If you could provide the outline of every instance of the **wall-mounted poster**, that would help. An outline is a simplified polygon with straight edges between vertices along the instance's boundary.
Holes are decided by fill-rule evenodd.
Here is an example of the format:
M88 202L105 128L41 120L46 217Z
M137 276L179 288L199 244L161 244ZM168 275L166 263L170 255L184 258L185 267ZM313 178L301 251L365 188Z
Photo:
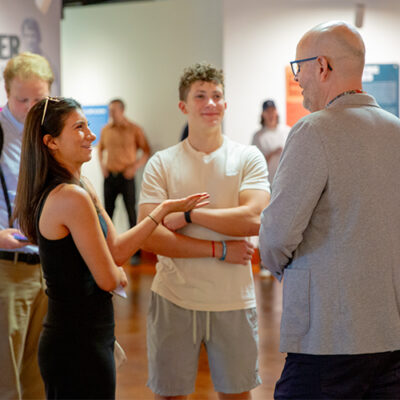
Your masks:
M399 64L366 64L363 75L363 90L375 97L376 100L381 107L387 111L390 112L399 117Z
M22 52L27 51L39 54L47 58L53 70L55 77L52 89L52 95L60 95L60 34L61 0L52 0L48 6L44 7L39 7L39 2L31 0L0 0L0 107L4 106L6 102L6 95L4 87L3 73L5 66L10 58Z
M301 93L301 89L299 85L295 80L290 66L285 67L286 87L286 124L289 126L293 126L299 119L303 117L310 112L303 107L303 97Z
M83 110L86 117L88 121L91 131L96 135L96 139L93 143L93 145L97 144L100 138L101 131L103 127L107 124L108 120L108 105L96 105L94 106L83 106Z

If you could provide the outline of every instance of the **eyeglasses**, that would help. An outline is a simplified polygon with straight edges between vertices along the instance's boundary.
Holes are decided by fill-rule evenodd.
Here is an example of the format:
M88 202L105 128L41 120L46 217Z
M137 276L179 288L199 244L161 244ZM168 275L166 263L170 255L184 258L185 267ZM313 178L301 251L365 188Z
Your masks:
M60 99L56 97L52 97L48 96L47 95L44 107L43 112L41 123L41 125L42 127L45 119L48 103L50 101L56 102L60 102Z
M315 60L320 56L314 56L316 57L312 57L298 60L292 61L290 63L292 71L294 76L297 76L300 71L300 65L302 62L313 61L311 60ZM333 70L328 61L328 68L331 72Z

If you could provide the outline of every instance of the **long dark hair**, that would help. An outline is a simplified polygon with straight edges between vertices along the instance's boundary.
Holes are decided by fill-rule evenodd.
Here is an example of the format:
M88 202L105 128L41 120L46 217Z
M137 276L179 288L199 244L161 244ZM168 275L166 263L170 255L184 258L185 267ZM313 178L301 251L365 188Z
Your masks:
M80 184L69 171L57 162L43 141L43 137L48 134L55 138L61 134L68 116L73 110L81 109L81 105L72 98L47 98L40 101L32 107L27 116L25 121L22 144L19 177L13 218L18 220L21 229L32 243L37 243L37 231L36 224L42 199L45 194L61 183L73 183Z

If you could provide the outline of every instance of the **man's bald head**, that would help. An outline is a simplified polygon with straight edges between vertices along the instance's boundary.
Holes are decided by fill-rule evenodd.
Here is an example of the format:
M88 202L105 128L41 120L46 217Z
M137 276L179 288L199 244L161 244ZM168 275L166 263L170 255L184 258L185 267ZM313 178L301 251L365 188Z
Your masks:
M304 107L312 112L320 110L326 106L333 99L340 94L352 90L362 90L362 77L365 60L365 48L362 38L355 28L345 22L335 21L318 25L304 35L297 46L296 59L301 61L297 63L295 78L302 89Z
M326 56L332 67L336 72L346 74L343 76L361 76L364 68L365 58L365 47L361 36L355 28L349 24L340 21L331 22L320 24L308 31L300 41L297 48L303 58L317 56Z

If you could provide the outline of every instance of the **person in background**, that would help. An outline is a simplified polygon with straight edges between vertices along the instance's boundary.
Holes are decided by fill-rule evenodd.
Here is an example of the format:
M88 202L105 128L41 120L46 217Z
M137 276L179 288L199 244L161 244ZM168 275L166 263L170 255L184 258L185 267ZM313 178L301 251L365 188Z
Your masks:
M120 266L134 253L169 212L188 211L207 198L206 194L191 195L183 199L167 200L154 209L142 222L121 235L117 235L110 218L102 206L89 181L81 175L82 164L90 160L95 136L90 130L80 105L73 99L47 97L39 102L29 111L25 124L21 155L20 176L16 200L15 213L22 230L31 242L38 244L46 283L49 306L39 344L39 366L45 385L47 399L111 399L115 398L114 321L111 291L125 287L128 279Z
M302 89L304 107L312 112L294 125L287 140L273 185L271 204L263 211L260 232L261 259L279 281L283 280L283 307L280 338L280 351L287 353L284 369L275 389L275 399L400 399L400 297L400 179L400 120L379 107L374 98L362 90L362 77L365 60L365 47L361 35L352 25L338 20L315 26L303 36L297 46L295 61L291 62L295 79Z
M274 100L265 100L262 105L261 124L262 128L253 135L252 144L257 146L264 156L267 162L269 175L268 178L271 185L279 163L281 154L285 144L286 139L290 130L289 126L279 124L279 117Z
M48 61L40 55L24 52L9 60L3 73L7 98L7 104L0 113L0 134L1 142L0 175L2 184L0 190L0 356L0 399L44 399L44 389L38 366L37 354L39 337L43 319L47 309L47 303L37 247L29 244L23 236L17 224L12 224L12 216L18 181L23 127L27 113L36 102L49 95L54 76Z
M256 147L243 145L232 141L222 134L222 123L226 106L224 97L223 72L206 63L198 63L186 69L181 78L179 88L180 97L179 108L188 119L189 135L187 139L154 155L145 167L139 204L139 220L144 220L163 200L184 196L192 191L207 191L210 195L210 207L186 212L173 213L158 227L144 244L144 248L158 255L157 272L152 285L152 297L147 323L147 338L149 373L148 385L158 399L174 396L184 398L194 391L200 348L203 342L207 350L212 380L220 399L251 399L251 390L261 383L258 373L258 340L256 303L251 263L253 247L246 238L258 233L261 211L269 202L269 186L265 159Z
M129 226L132 227L136 225L136 197L135 176L138 170L145 165L150 155L150 147L143 131L140 127L128 119L125 115L125 103L120 99L113 99L109 105L109 112L111 121L102 129L98 149L100 163L104 178L104 200L105 208L111 219L113 218L116 198L120 194L122 194L129 221ZM131 258L131 264L137 264L141 261L139 252Z
M252 144L257 146L264 156L267 162L268 170L268 178L271 186L277 169L282 151L288 134L290 129L288 126L279 124L279 117L274 100L265 100L262 105L261 124L262 128L253 135ZM260 266L259 277L263 278L267 278L271 277L271 274L260 259ZM259 243L257 237L253 239L256 246Z

